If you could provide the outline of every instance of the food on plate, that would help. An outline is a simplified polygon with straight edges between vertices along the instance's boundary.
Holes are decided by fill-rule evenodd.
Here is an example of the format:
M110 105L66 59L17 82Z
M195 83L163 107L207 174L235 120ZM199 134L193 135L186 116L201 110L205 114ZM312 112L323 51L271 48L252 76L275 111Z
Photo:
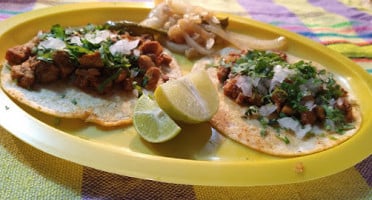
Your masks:
M280 51L286 46L286 40L282 37L269 40L263 40L235 33L227 30L228 18L219 18L211 12L199 7L189 5L183 1L169 0L158 5L151 11L148 17L139 24L127 21L111 22L101 25L90 24L83 27L63 27L55 24L48 32L41 31L28 42L8 49L5 56L7 61L1 69L1 86L7 94L20 102L40 111L58 117L77 118L103 126L109 127L130 124L134 119L134 126L140 136L147 141L156 143L170 140L182 130L173 120L189 123L197 123L209 121L217 130L236 141L259 151L274 155L287 156L295 156L309 154L330 148L345 141L356 133L361 123L361 116L358 105L353 99L352 94L319 64L301 60L295 57ZM206 56L195 64L192 72L182 77L180 68L168 49L183 54L187 57ZM221 51L226 46L237 48ZM150 98L153 92L155 98Z
M176 80L172 80L158 86L154 93L155 98L161 108L174 119L180 121L187 123L197 123L209 121L217 111L219 103L218 95L217 91L208 75L205 71L199 71L194 73L192 72Z
M212 12L200 7L191 5L185 1L179 0L169 0L160 3L154 8L153 8L148 17L139 24L159 30L165 30L168 34L168 38L165 42L166 47L176 52L183 53L189 58L204 55L212 55L220 45L227 42L236 47L236 48L247 49L258 49L262 50L273 49L280 49L285 48L286 44L285 38L281 37L265 40L239 34L226 30L228 23L228 18L220 19Z
M127 23L114 23L110 22L103 25L96 25L90 24L83 27L63 27L59 25L52 26L50 31L44 32L40 31L34 38L25 44L19 45L8 49L5 56L7 61L2 68L1 75L1 84L3 88L10 96L27 105L40 111L59 117L78 118L104 126L116 126L131 123L134 105L139 95L143 93L152 92L160 84L172 79L178 78L181 74L180 69L172 55L158 41L154 40L154 34L132 34L131 28L124 29ZM142 27L135 27L137 31Z
M210 121L213 127L234 140L254 149L274 155L291 156L303 155L320 151L334 146L346 140L356 133L361 123L361 115L357 104L350 93L335 79L334 75L318 64L302 60L283 52L248 50L230 50L225 51L214 61L210 59L204 59L195 64L193 71L207 70L219 92L220 103L218 111Z
M145 140L152 143L159 143L168 141L176 136L180 133L181 129L159 106L156 101L152 99L147 95L143 94L136 103L134 110L133 120L133 124L138 134Z

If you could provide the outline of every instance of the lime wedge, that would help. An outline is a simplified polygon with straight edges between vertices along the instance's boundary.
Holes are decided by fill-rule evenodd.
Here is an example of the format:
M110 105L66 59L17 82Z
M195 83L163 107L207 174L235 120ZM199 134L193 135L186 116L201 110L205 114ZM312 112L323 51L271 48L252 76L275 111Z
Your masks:
M172 119L188 123L197 123L209 121L217 111L219 103L219 100L217 91L206 71L194 71L176 80L169 81L157 87L154 93L155 99L159 105Z
M158 105L155 100L151 99L149 96L144 94L140 97L136 103L134 110L133 123L136 130L141 137L145 140L152 143L159 143L167 141L171 139L180 133L181 129Z

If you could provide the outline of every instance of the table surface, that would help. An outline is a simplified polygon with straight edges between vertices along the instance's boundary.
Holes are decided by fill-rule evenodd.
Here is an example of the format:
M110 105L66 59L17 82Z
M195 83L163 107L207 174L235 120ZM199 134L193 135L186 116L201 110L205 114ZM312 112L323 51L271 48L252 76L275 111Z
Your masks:
M354 166L342 172L319 179L295 184L243 187L223 187L171 184L117 175L82 166L50 155L22 142L0 126L0 199L372 199L372 155ZM341 53L348 57L368 72L372 74L372 0L323 0L299 0L295 1L285 0L262 0L258 1L250 0L208 0L200 1L190 0L193 5L207 6L208 9L221 12L227 12L267 23L298 33ZM77 0L30 0L24 1L0 0L0 21L21 13L62 4L84 2ZM145 0L138 0L130 2L153 2Z

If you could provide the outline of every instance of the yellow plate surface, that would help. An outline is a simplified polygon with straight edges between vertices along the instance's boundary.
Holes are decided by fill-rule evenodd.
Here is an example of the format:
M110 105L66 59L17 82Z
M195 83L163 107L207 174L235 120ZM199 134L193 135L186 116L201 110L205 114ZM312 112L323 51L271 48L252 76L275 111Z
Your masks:
M214 131L208 124L183 127L183 132L173 140L164 144L149 144L140 139L132 127L112 129L103 129L90 124L85 124L79 120L63 119L56 124L58 120L15 103L0 89L0 125L20 139L37 148L55 156L87 166L105 171L134 177L167 182L200 185L231 186L244 186L281 184L305 181L327 176L344 170L354 165L371 154L372 128L371 117L372 107L370 102L372 98L372 78L361 68L351 61L323 46L301 36L261 23L247 19L229 15L230 23L229 29L264 38L272 38L282 35L289 39L289 45L288 52L303 58L313 60L327 66L329 70L335 73L337 78L350 88L359 102L361 108L363 120L362 126L356 135L340 145L322 152L305 156L290 158L284 158L269 156L249 149L228 139ZM64 5L30 12L15 16L0 23L0 62L3 63L6 49L12 46L26 42L34 36L40 29L47 30L54 24L60 24L64 26L81 26L90 23L103 23L108 20L127 20L140 21L148 15L150 5L134 3L85 3L81 4ZM304 171L300 173L296 168L304 166ZM190 67L184 67L185 72Z

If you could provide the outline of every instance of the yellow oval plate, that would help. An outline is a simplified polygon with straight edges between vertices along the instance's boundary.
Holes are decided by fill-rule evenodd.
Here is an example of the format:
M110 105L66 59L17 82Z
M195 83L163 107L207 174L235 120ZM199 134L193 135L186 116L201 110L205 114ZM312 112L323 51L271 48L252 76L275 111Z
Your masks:
M322 177L336 173L351 167L371 154L372 128L371 117L372 109L370 102L372 98L372 79L367 73L353 62L323 46L301 36L261 23L247 19L229 15L231 30L242 30L246 33L265 38L271 38L282 35L288 38L289 42L288 52L305 59L313 60L326 66L331 71L352 90L360 104L363 120L363 124L356 135L342 144L322 152L305 156L290 158L283 158L270 156L257 152L231 141L213 130L207 123L195 126L183 127L183 132L173 140L164 144L149 144L140 139L132 127L112 129L105 129L77 120L65 119L59 120L14 103L1 89L0 94L0 125L25 142L41 150L58 157L86 166L118 174L140 178L175 183L202 185L229 186L244 186L282 184L306 181ZM151 5L132 3L85 3L81 4L64 5L30 12L15 16L0 23L0 62L3 63L6 49L29 40L41 29L48 30L54 24L60 24L64 26L81 26L90 23L103 23L108 20L127 20L140 21L146 17ZM185 67L185 71L190 69Z

